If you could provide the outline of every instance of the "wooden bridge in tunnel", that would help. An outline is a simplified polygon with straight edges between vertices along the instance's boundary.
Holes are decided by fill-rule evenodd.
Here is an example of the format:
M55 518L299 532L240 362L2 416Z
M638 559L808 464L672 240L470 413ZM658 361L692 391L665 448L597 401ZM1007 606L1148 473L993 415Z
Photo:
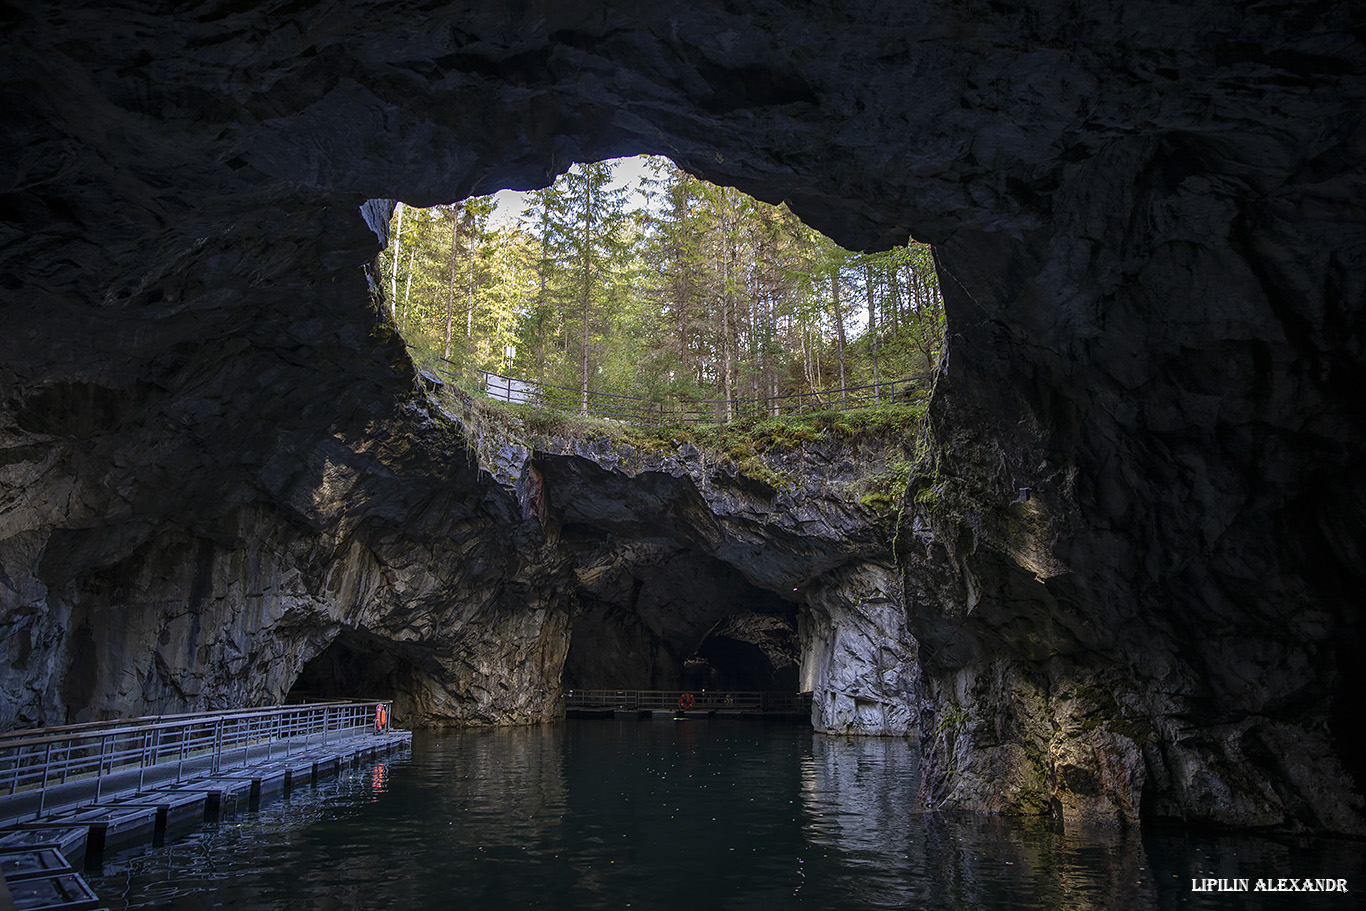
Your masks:
M566 715L570 718L625 717L652 717L658 715L673 717L729 717L810 719L812 694L752 691L575 689L565 692Z

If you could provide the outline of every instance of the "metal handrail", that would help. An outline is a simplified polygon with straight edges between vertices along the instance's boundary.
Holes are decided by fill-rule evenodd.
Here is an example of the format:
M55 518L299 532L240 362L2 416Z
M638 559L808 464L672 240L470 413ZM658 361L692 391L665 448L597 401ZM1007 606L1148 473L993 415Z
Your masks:
M924 397L933 386L933 372L869 384L832 389L787 393L770 396L704 399L693 402L675 401L666 402L618 393L590 390L586 393L588 413L592 416L647 426L662 426L670 424L726 423L735 420L832 410L847 410L896 399L897 394ZM585 395L582 389L510 376L480 369L475 371L491 398L512 402L512 383L520 383L517 402L569 413L581 411ZM430 357L433 372L454 384L466 368L444 357Z
M663 425L667 423L725 423L732 420L828 410L848 410L895 399L898 391L924 395L932 385L932 373L850 387L758 397L740 397L728 399L705 399L694 402L663 402L623 394L590 390L586 394L589 414L644 425ZM491 391L508 387L510 380L522 383L527 388L519 392L526 403L568 412L580 411L584 398L584 390L538 381L532 381L479 370L485 388ZM440 358L441 362L457 367L453 362ZM453 374L442 370L450 380Z
M187 761L216 774L225 766L245 765L253 759L272 759L280 747L288 757L294 750L371 729L377 704L383 704L390 718L393 704L386 699L225 710L140 718L7 733L0 738L0 796L12 796L27 791L39 791L37 815L41 816L48 788L74 781L94 782L93 799L100 800L105 781L113 775L135 776L140 789L149 769L176 765L174 780L180 781Z
M691 701L686 707L693 710L778 711L797 711L810 710L812 694L759 691L655 690L576 689L565 691L565 703L567 708L612 708L650 710L671 710L685 707L683 698L690 695Z
M88 732L102 729L126 727L147 722L157 722L191 718L201 718L219 715L228 715L244 713L242 709L222 709L200 712L178 713L115 719L58 726L51 726L39 729L12 730L0 733L0 746L11 740L21 739L26 740L37 734L56 735L68 732Z

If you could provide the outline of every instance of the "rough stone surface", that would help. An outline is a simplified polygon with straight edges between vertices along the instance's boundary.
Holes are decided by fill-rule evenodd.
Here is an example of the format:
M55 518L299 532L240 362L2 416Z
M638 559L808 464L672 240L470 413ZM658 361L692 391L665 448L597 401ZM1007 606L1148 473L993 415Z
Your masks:
M797 605L749 584L738 570L672 542L657 540L651 544L599 542L586 559L574 559L575 595L572 636L563 678L565 688L764 690L797 692L795 673L784 687L777 684L776 668L793 664ZM785 640L793 654L779 654ZM727 654L742 649L750 654Z
M919 643L922 740L944 739L925 776L953 805L1128 819L1136 788L1142 814L1216 824L1361 833L1366 743L1353 710L1366 681L1360 593L1366 589L1365 213L1363 47L1358 4L1042 0L1012 6L980 0L816 5L493 3L436 6L403 1L380 4L296 3L283 10L227 4L11 5L1 9L0 260L0 725L35 724L129 709L271 698L342 627L425 648L439 639L465 643L426 666L451 677L451 716L541 717L552 708L499 695L557 664L567 609L527 498L489 480L412 405L413 371L382 320L361 266L372 259L387 197L423 205L507 186L540 186L574 160L647 150L793 209L849 246L883 245L910 233L935 243L950 325L949 353L932 409L936 453L911 496L913 518L897 537L910 633ZM719 511L726 532L690 531L733 566L758 550L758 527ZM846 562L823 563L803 575L786 545L762 554L750 581L762 586L799 575L809 585Z
M802 691L813 692L812 721L817 731L903 737L917 732L916 708L919 686L915 639L908 633L899 576L891 566L870 561L831 575L827 584L807 596L812 609L802 617Z
M720 676L696 681L721 688L752 689L768 672L746 680L742 669L725 671L722 639L748 642L773 672L801 657L790 678L813 695L812 725L819 731L905 736L918 704L914 640L906 631L902 580L889 561L891 531L885 513L860 505L857 494L870 472L886 465L890 448L876 440L826 440L799 446L779 446L763 454L758 472L681 442L651 452L613 441L552 438L524 448L528 467L507 466L507 484L533 469L543 485L547 524L575 574L574 637L566 677L572 684L673 689L703 672L688 659L704 658ZM502 430L478 450L501 453ZM799 643L786 642L795 616ZM773 626L789 631L775 640Z

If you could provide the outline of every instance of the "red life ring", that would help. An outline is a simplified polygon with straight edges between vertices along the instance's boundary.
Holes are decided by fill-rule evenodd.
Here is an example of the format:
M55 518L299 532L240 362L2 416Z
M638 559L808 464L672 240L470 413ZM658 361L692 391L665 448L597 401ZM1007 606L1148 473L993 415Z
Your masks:
M690 693L684 692L679 699L679 706L683 709L691 709L695 704L695 697Z
M381 703L376 706L374 722L376 733L383 731L387 719L387 714L384 705Z

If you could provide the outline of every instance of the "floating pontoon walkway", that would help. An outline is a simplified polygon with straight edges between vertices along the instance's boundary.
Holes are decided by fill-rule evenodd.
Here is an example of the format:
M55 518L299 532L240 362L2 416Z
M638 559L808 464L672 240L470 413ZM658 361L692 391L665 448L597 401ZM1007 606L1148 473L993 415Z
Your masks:
M713 691L701 690L685 691L574 689L565 692L566 716L572 718L587 718L620 716L641 718L660 717L683 718L774 718L809 719L811 711L811 693L796 694L755 691Z
M266 796L310 785L349 767L411 745L411 731L375 730L375 709L382 704L387 719L391 704L371 702L331 702L250 710L153 717L0 735L0 911L12 906L19 911L83 911L102 907L74 867L105 850L151 841L154 836L252 806Z

